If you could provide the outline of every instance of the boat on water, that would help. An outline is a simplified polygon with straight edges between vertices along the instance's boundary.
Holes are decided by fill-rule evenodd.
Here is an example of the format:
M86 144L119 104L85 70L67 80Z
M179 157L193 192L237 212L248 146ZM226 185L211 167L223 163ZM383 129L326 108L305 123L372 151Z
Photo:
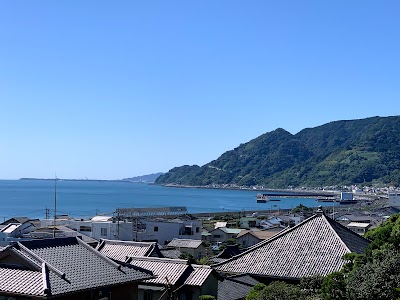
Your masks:
M258 203L267 203L269 200L268 196L266 194L262 194L260 193L256 195L257 204Z

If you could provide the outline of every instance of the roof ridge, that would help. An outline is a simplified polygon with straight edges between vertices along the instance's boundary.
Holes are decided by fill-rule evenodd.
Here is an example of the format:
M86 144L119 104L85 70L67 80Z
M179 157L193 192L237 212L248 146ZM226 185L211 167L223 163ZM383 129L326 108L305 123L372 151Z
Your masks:
M188 265L189 264L187 260L181 259L163 258L156 257L152 257L146 256L147 257L139 256L129 256L129 264L132 260L145 261L164 262L170 262L178 264L184 264Z
M56 274L56 275L65 280L68 281L66 278L66 274L55 267L51 264L47 262L38 255L25 246L19 242L17 242L17 243L20 248L21 249L29 255L41 263L46 263L46 264L50 270Z
M80 239L78 238L76 238L78 242L78 244L84 247L88 250L96 255L100 258L114 267L120 271L123 272L121 268L122 266L104 255L99 251L93 248L89 245Z
M29 257L25 255L24 254L13 247L8 250L12 252L12 253L26 262L32 267L38 271L40 271L41 270L40 265L33 260Z
M354 252L349 247L343 240L342 238L336 231L332 224L333 223L334 225L343 229L350 234L358 238L365 239L366 241L370 241L369 240L365 238L354 232L338 222L323 214L328 224L334 233L339 239L342 244L351 252Z
M211 266L207 265L193 264L190 265L194 268L198 268L201 269L199 268L208 269L212 269Z
M43 293L44 296L51 296L50 281L49 275L49 271L46 263L44 262L43 261L41 269L42 275Z
M247 250L241 253L230 258L225 261L217 263L212 265L214 267L225 264L238 258L248 253L249 252L259 248L275 240L283 235L288 233L294 230L299 227L300 227L319 216L316 214L306 219L302 222L298 224L293 227L286 229L284 229L275 235L268 239L262 241L257 244L254 245Z
M136 245L140 244L144 245L148 245L149 247L157 243L155 242L143 242L131 241L113 240L106 239L102 239L100 240L106 244L123 245Z

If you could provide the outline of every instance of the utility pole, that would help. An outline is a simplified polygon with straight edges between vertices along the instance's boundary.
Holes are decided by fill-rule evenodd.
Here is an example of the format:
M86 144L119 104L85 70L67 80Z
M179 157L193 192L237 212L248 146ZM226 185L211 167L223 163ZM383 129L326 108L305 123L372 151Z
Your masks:
M50 217L50 209L46 207L45 212L45 219L49 219Z
M56 211L57 195L57 177L55 177L54 194L54 215L53 232L53 238L55 238L56 224Z
M120 218L119 214L119 210L117 208L117 238L119 241L120 237L120 230L119 225L120 227L119 218Z

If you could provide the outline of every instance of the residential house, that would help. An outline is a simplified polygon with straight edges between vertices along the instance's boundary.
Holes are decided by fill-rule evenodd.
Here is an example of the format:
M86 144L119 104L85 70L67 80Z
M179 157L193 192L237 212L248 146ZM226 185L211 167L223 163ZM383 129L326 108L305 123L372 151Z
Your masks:
M254 228L260 226L260 222L261 220L255 217L242 217L241 219L240 217L239 223L240 225L238 226L242 229L247 229Z
M4 248L0 251L0 299L59 299L68 300L73 299L77 300L96 299L113 299L138 299L138 283L144 280L153 278L152 272L124 264L119 264L106 257L78 238L60 238L58 239L48 239L18 242Z
M364 235L369 229L372 225L369 223L365 223L351 222L345 226L351 230L360 235Z
M211 295L217 298L218 284L218 280L221 278L215 270L208 266L198 265L190 265L187 260L182 260L148 257L131 257L126 262L136 267L151 270L155 276L155 278L143 281L139 287L139 299L154 299L165 300L169 299L192 300L199 299L199 295Z
M153 242L141 242L123 241L111 240L101 239L96 249L98 251L109 258L123 262L125 262L127 258L132 257L149 257L147 256L156 257L163 257L157 243Z
M213 235L208 231L207 230L203 230L201 236L202 234L202 241L207 242L205 243L210 243L210 244L212 243L212 239Z
M213 265L215 269L220 272L231 275L244 274L249 274L256 277L256 279L266 282L273 280L299 281L303 277L318 275L324 276L335 271L339 271L346 262L342 258L344 254L353 252L362 254L370 242L357 234L331 219L323 214L322 210L318 210L317 214L307 219L294 227L285 230L266 240L255 245L248 250L224 262Z
M21 240L24 234L26 234L36 229L35 225L35 221L39 220L32 220L26 217L15 217L5 221L5 222L1 223L0 228L0 246L7 246L10 242L15 241Z
M230 239L234 239L240 233L242 229L232 228L220 227L209 232L212 234L212 243L220 243L228 241Z
M239 244L244 247L250 247L277 234L278 233L283 229L279 227L278 228L274 228L269 230L243 230L237 235L236 239Z
M183 253L186 253L191 255L196 259L198 259L202 257L207 256L211 254L211 250L207 247L204 244L201 240L183 239L174 239L169 243L167 245L168 248L173 248L177 249Z
M371 221L371 216L369 215L361 215L349 214L345 214L347 215L342 215L336 218L335 220L343 224L347 224L351 222L364 223L370 223Z
M100 239L117 240L140 241L146 242L150 241L157 242L163 246L174 238L180 238L201 239L201 234L202 222L198 220L193 220L163 219L159 218L155 219L147 219L139 218L133 222L116 220L111 217L97 216L89 220L73 220L67 219L61 220L57 220L57 225L64 225L76 231L98 240ZM46 220L47 223L52 220Z
M30 240L35 239L40 239L51 238L55 237L58 238L71 237L75 237L79 238L85 242L93 247L97 247L98 241L88 236L71 229L65 226L61 225L56 225L58 226L41 227L34 230L26 234L23 234L23 238Z

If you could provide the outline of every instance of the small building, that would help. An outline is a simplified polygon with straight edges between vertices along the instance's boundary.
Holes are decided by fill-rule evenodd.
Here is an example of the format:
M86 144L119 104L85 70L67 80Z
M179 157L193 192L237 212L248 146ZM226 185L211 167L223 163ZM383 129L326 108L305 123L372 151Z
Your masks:
M274 228L276 229L264 230L242 230L238 235L236 238L239 244L245 248L250 247L277 234L278 233L283 229L281 228Z
M198 220L191 220L167 219L159 218L155 219L139 218L133 222L125 220L113 220L111 217L97 216L89 220L70 220L72 219L57 220L57 225L64 225L78 232L82 233L95 239L121 240L145 242L152 241L164 245L175 238L180 238L201 239L201 234L202 222ZM46 225L51 225L52 220L46 220Z
M221 221L217 221L219 222L215 222L214 226L214 230L215 229L222 227L227 227L227 223L229 222Z
M231 228L221 227L210 231L210 234L212 234L212 243L225 242L229 240L230 239L234 239L242 230L243 229Z
M371 216L369 215L363 215L345 214L347 215L342 215L336 218L335 220L344 224L351 223L349 222L366 223L370 223L371 221Z
M136 257L149 257L147 256L156 257L163 257L157 243L153 242L136 242L128 241L108 240L104 239L99 241L99 243L96 249L98 251L109 258L123 262L125 262L127 258L135 256Z
M261 220L255 217L241 217L239 221L240 225L238 226L242 229L248 229L257 227L261 224L260 223Z
M360 235L364 235L369 229L372 225L369 223L365 223L351 222L345 226L347 227L347 228Z
M204 245L204 244L201 240L183 239L174 239L169 243L167 245L168 248L173 248L177 249L183 253L186 253L191 255L196 259L198 259L202 257L207 256L211 253L210 249Z
M392 191L388 193L388 205L394 207L400 208L400 191Z
M26 234L36 229L35 222L39 220L33 220L26 217L13 217L0 224L0 246L7 246L10 242L15 241L21 240L24 234Z
M126 262L136 267L146 269L152 271L156 278L143 281L139 286L139 299L155 299L166 300L172 298L186 300L199 299L199 295L211 295L217 298L218 282L220 277L215 270L208 266L198 265L190 265L187 260L144 257L131 257Z
M202 241L209 243L212 243L212 239L213 235L209 232L207 230L203 230L201 236L202 234Z

